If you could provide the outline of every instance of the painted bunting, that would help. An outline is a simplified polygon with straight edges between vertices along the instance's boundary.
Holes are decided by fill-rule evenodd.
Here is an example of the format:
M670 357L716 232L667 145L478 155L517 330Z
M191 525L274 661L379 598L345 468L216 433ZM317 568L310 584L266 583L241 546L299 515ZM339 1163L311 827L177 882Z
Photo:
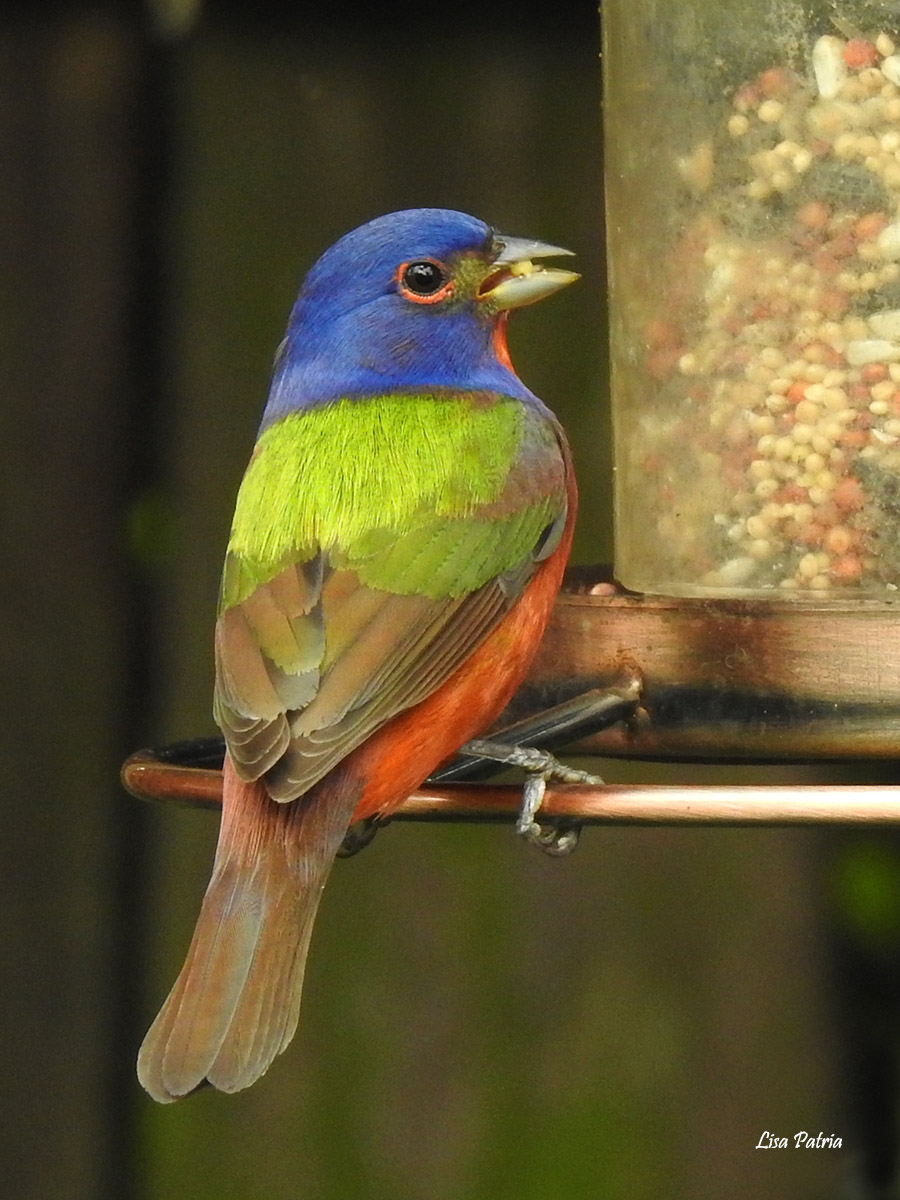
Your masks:
M139 1080L156 1101L173 1101L207 1082L228 1093L252 1084L290 1042L296 1028L305 960L319 897L350 823L394 810L445 758L499 715L523 677L545 627L568 556L576 507L576 489L565 435L551 412L515 375L504 338L509 310L548 296L579 276L534 260L570 252L538 242L504 236L475 218L447 209L414 209L379 217L344 236L317 261L303 283L279 351L257 442L241 484L224 567L216 632L215 717L226 739L222 820L214 866L185 964L140 1050Z

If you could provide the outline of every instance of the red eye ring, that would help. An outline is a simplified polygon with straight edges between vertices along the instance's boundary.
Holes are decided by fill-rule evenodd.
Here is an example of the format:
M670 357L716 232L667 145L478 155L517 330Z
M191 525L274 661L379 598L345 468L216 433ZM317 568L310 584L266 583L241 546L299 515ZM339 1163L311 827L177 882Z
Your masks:
M443 264L432 258L422 258L401 263L394 274L398 292L403 298L418 304L436 304L446 299L453 293L454 283Z

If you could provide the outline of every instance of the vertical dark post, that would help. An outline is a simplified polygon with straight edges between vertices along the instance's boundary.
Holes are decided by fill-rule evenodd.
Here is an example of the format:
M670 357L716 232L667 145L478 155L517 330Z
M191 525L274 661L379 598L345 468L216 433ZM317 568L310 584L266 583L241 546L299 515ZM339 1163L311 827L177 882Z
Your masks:
M142 55L139 36L109 8L0 20L0 434L4 463L0 478L0 670L6 691L0 743L3 783L0 825L0 988L3 998L1 1121L4 1189L20 1197L88 1200L134 1194L125 1178L129 1136L123 1071L130 1070L130 984L135 928L127 913L139 867L140 816L123 804L116 782L117 762L142 725L147 674L145 585L129 565L128 515L156 472L152 411L158 386L157 269L145 239L159 228L161 126L146 105L157 75Z

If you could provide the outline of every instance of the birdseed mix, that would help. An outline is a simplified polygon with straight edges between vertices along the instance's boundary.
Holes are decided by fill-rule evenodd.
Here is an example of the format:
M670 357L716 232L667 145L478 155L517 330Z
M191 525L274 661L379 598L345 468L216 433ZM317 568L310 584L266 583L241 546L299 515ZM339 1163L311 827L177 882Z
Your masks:
M657 400L640 419L640 436L629 439L631 460L651 498L660 577L699 589L895 590L900 580L900 38L883 32L870 38L823 35L811 47L805 72L776 64L735 89L719 126L674 165L695 201L674 251L667 306L645 329L645 369Z

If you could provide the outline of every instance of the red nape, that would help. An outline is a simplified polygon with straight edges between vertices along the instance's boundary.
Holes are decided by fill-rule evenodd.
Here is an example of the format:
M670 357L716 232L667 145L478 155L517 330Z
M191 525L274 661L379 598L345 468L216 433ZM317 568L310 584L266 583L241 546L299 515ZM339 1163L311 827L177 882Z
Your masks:
M496 319L494 326L492 338L492 344L495 356L500 363L509 370L516 373L509 354L506 337L506 333L509 315L509 311L503 311Z

